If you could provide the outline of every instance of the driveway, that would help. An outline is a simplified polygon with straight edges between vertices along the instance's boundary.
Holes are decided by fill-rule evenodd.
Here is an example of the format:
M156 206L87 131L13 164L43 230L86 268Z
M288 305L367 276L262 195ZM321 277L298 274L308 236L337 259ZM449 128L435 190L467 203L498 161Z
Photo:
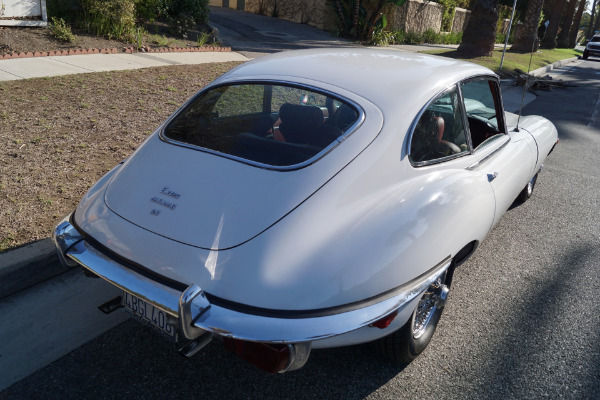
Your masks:
M256 14L219 7L210 7L209 25L218 30L219 37L225 45L250 58L255 58L262 55L287 50L321 47L354 47L359 45L347 40L334 37L325 31L305 24L301 24Z

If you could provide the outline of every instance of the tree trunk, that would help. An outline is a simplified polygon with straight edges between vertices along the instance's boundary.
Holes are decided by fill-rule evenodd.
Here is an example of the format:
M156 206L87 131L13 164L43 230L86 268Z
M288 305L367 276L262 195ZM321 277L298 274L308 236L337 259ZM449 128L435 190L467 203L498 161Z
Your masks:
M587 0L580 0L579 6L569 33L568 42L568 48L574 48L576 45L577 38L581 21L586 4Z
M540 18L544 2L544 0L530 0L528 6L523 24L518 30L514 43L511 48L511 51L522 53L531 52L534 47L534 42L537 41L537 32Z
M541 43L541 47L548 49L553 49L557 47L556 38L558 31L560 23L562 13L566 0L556 0L552 8L550 18L550 22L545 34L544 38Z
M358 38L359 34L358 30L358 26L360 7L360 0L354 0L353 21L353 28L354 38Z
M391 2L388 0L378 0L374 6L370 6L369 8L371 11L367 14L366 19L366 23L362 30L361 35L362 38L369 39L372 37L373 33L378 22L382 15L382 12L387 3Z
M591 33L590 38L600 29L600 17L599 19L597 14L596 16L596 21L595 21L592 34Z
M462 57L469 58L473 58L483 56L491 56L493 51L496 37L497 24L499 16L498 0L476 0L474 5L466 28L463 34L462 41L458 48L458 52Z
M557 47L562 48L568 48L568 37L575 13L578 2L578 0L570 0L567 9L566 14L564 15L562 27L561 31L557 39Z
M586 38L588 38L588 39L592 37L592 31L594 23L595 12L596 4L597 0L593 0L593 3L591 11L591 16L587 32L586 33Z

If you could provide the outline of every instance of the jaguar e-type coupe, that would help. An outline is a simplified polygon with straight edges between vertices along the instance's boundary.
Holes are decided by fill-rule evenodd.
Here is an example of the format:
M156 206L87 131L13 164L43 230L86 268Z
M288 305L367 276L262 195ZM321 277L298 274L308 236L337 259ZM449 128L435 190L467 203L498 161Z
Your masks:
M192 356L214 338L239 356L270 372L285 372L303 367L313 349L372 342L381 355L406 364L422 352L430 341L447 299L453 273L473 252L514 201L529 199L543 162L559 140L554 125L540 116L519 117L504 111L498 77L485 67L451 59L389 50L331 49L286 52L259 58L232 69L196 94L155 131L134 153L95 183L73 212L56 227L53 237L63 263L80 267L122 289L122 296L101 305L106 312L123 307L139 320L170 337L182 354Z

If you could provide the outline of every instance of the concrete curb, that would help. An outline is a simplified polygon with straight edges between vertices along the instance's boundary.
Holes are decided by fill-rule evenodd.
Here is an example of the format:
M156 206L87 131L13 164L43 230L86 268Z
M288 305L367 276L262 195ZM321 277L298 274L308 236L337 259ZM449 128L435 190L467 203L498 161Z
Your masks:
M576 61L580 58L578 57L574 57L562 60L561 60L554 63L537 69L530 72L529 74L533 76L540 76L554 69L575 61Z
M0 299L54 277L70 270L63 266L59 260L52 240L47 238L0 254Z

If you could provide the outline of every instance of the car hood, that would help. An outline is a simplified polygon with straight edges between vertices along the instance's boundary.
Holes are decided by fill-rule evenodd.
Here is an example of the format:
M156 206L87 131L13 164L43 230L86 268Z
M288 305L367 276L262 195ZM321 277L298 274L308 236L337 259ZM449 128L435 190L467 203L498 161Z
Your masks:
M131 156L113 176L105 192L104 201L112 211L131 223L151 232L182 243L206 249L217 250L232 248L250 240L282 219L316 191L353 159L375 138L381 128L381 119L371 118L341 144L312 164L296 170L270 170L199 150L187 148L164 142L156 133Z

